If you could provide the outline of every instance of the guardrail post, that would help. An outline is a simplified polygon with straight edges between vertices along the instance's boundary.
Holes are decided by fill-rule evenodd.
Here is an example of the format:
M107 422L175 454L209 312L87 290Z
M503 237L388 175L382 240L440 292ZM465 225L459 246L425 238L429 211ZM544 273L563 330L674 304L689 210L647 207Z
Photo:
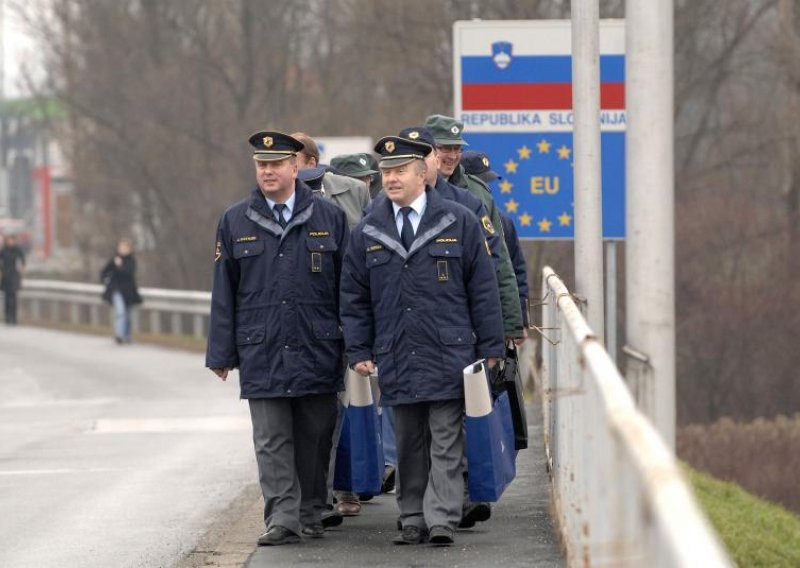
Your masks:
M161 322L160 311L150 309L150 334L157 335L161 334Z
M39 299L32 299L30 303L30 308L31 318L34 323L39 323L41 316L41 307Z
M182 335L182 314L178 312L171 313L171 331L172 335Z
M204 329L204 316L200 314L195 314L193 318L193 335L195 339L201 340L205 338Z

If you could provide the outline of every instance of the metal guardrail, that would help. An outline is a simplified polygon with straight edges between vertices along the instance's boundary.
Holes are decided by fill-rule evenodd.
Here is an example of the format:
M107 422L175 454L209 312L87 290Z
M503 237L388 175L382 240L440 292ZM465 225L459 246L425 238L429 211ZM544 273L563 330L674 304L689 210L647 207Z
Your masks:
M24 279L20 297L20 308L23 316L33 323L40 324L48 323L99 326L110 322L110 308L101 298L104 289L103 285L56 281ZM145 332L160 335L189 335L203 340L207 335L211 296L210 292L173 290L153 288L140 288L139 292L145 302L132 311L132 329L134 333Z
M674 456L645 416L638 411L623 378L610 357L589 327L567 288L550 267L543 269L542 374L545 448L554 492L556 516L566 547L569 566L728 567L732 564L709 523L699 508Z

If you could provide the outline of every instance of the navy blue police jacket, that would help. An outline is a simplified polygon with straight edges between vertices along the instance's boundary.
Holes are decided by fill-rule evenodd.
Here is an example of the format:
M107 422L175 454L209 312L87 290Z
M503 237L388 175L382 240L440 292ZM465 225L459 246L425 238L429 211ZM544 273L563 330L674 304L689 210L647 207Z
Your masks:
M529 297L526 262L520 244L517 232L513 222L509 217L501 212L500 216L503 227L505 240L513 266L519 292L523 323L526 328L529 326Z
M256 188L247 199L233 205L223 213L218 225L206 365L210 368L239 368L241 398L297 397L313 394L335 393L343 388L343 337L338 315L339 284L343 257L349 232L345 213L334 204L314 196L312 190L303 182L295 180L295 208L285 230L279 225L260 190Z
M340 312L345 335L347 357L350 365L372 359L377 365L383 404L387 406L463 398L463 368L479 358L502 357L504 353L503 325L496 277L480 222L471 211L456 203L445 200L428 185L427 204L410 250L406 251L400 241L391 200L381 200L352 232L342 274Z
M462 205L474 213L479 220L488 216L486 209L481 200L476 197L466 190L450 183L442 176L438 174L434 188L439 195L446 200L453 201ZM482 225L484 234L490 249L495 270L499 267L500 259L500 237L496 231L487 229ZM369 213L377 204L384 200L388 200L384 192L380 192L370 203L365 209L364 214Z

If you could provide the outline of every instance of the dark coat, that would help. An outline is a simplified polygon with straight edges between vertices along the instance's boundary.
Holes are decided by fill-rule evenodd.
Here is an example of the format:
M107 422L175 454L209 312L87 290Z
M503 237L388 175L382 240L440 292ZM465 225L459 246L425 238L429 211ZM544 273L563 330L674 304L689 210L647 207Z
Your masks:
M504 353L503 330L497 282L480 223L470 211L458 204L444 199L428 186L427 204L411 249L408 253L400 242L391 201L383 200L364 218L351 235L342 275L341 314L349 364L371 359L377 363L383 405L393 405L429 401L458 399L463 397L463 368L481 357L502 357Z
M349 232L345 212L329 201L315 196L306 184L298 180L295 186L296 201L292 217L285 230L281 229L260 190L256 188L249 197L226 210L220 219L217 231L211 313L206 360L208 368L239 368L242 398L264 398L293 397L337 392L343 388L343 343L338 314L339 283L342 259Z
M506 215L501 213L501 219L503 227L504 237L515 272L520 299L523 321L523 325L527 328L529 325L529 293L526 262L513 221Z
M136 269L136 263L133 253L122 257L122 265L118 267L114 262L114 256L110 259L101 271L100 276L100 281L106 285L102 297L108 304L112 303L112 296L114 292L120 292L127 306L137 305L142 303L142 299L138 291L135 275Z
M25 257L24 253L20 247L16 245L11 246L7 245L0 249L0 288L6 293L15 292L21 287L21 274L19 268L25 265Z

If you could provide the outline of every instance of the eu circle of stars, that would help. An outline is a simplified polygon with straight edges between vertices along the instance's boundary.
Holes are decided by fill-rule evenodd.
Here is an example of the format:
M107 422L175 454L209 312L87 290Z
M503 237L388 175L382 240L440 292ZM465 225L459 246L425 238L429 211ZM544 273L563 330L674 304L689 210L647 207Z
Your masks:
M570 239L574 237L574 195L573 186L574 174L573 137L571 132L539 132L535 133L464 133L469 144L468 148L484 152L489 156L491 168L503 178L490 184L494 199L500 210L514 221L520 238L537 239ZM601 134L603 202L603 238L608 239L624 239L624 133L613 132Z

